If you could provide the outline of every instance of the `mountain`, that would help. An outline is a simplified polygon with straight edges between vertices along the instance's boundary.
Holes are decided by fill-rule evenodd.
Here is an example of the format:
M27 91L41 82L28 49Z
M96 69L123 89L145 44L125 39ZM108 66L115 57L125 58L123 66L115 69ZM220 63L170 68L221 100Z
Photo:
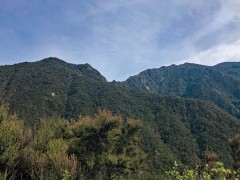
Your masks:
M114 82L110 83L95 69L88 64L82 65L78 65L70 64L56 58L48 58L37 62L29 63L23 63L10 66L0 66L0 102L9 105L10 113L15 113L28 124L35 126L40 118L49 117L60 117L66 119L77 119L81 116L89 115L92 116L100 109L106 108L115 114L122 114L125 121L129 118L141 119L143 121L141 145L148 155L148 160L150 175L158 174L169 168L175 160L179 161L186 165L194 165L196 159L203 159L203 155L206 148L217 153L222 161L231 166L233 161L231 155L231 149L228 143L228 139L234 135L240 127L238 119L223 111L213 104L206 101L180 98L172 95L177 95L185 97L184 89L190 81L194 81L194 77L203 77L199 80L205 79L209 76L221 79L222 75L227 76L229 85L232 84L230 80L238 82L237 76L231 75L218 70L213 70L209 67L187 64L183 65L182 68L175 66L161 68L161 71L153 70L149 70L141 74L131 83L131 77L124 85ZM156 93L149 93L149 90L145 91L140 91L135 89L150 89L150 91L158 92L157 84L161 85L167 79L170 81L171 77L175 77L175 81L168 82L164 83L166 89L164 94L169 96L163 96ZM211 87L221 88L225 82L219 83L215 78L215 85L213 83L208 91L212 91ZM138 82L141 76L146 84L137 86ZM178 82L178 77L179 73L183 73L182 81ZM209 72L208 75L204 75L199 72ZM179 88L178 94L173 93ZM153 79L147 83L148 78ZM193 89L189 92L196 93ZM127 83L132 84L131 89L130 87ZM226 87L230 92L231 88ZM184 71L186 67L189 71ZM161 75L162 79L158 79ZM176 86L181 84L181 87ZM166 88L170 85L171 88Z
M240 77L240 63L238 62L223 62L225 63L221 63L214 66L215 69L218 70L219 70L228 74L229 75L235 76L236 77Z
M149 69L129 78L122 84L133 89L142 90L163 95L173 95L185 98L191 98L210 101L215 104L222 109L240 119L240 62L225 62L227 63L222 63L215 66L206 66L194 64L186 63L178 66L172 65L167 67L163 67L156 69Z
M55 114L62 114L65 110L65 104L67 100L67 95L71 86L73 81L78 78L84 79L88 79L93 81L97 81L106 82L106 79L96 70L87 64L83 65L75 65L69 64L63 61L56 58L48 58L41 61L33 63L23 63L11 66L4 66L0 67L0 100L9 104L11 110L21 116L19 117L30 118L35 118L45 116L52 116Z

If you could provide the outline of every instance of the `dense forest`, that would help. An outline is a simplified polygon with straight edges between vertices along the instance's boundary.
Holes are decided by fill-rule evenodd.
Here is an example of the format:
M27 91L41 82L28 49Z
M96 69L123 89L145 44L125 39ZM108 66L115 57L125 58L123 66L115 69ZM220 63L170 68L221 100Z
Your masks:
M237 177L238 161L238 137L237 133L240 126L238 112L238 88L239 72L235 65L223 64L213 67L205 67L197 65L187 65L166 67L153 73L150 69L147 76L144 71L144 83L139 85L141 74L137 76L135 80L131 78L124 82L109 82L95 69L88 64L80 65L70 64L56 58L49 58L33 63L25 63L0 67L0 100L1 104L0 159L1 177L8 179L47 179L101 179L174 179L176 171L182 178L185 172L191 172L200 177L202 173L206 173L213 178L218 175L210 172L215 169L223 169L232 172L224 175L229 177ZM211 166L208 170L195 171L197 162L200 167ZM175 165L181 164L180 169L172 168L176 160ZM158 75L164 73L164 80ZM151 88L158 84L158 89ZM164 81L172 77L171 81ZM231 174L235 168L235 175ZM195 96L190 94L199 93ZM232 86L228 89L228 84ZM225 167L220 162L224 163Z
M163 95L173 95L178 96L184 98L191 98L211 101L213 103L227 112L239 118L240 114L239 108L240 108L240 62L227 62L212 66L205 66L196 64L186 63L178 66L172 65L167 67L163 67L156 69L150 69L146 70L135 76L128 78L123 84L128 87L135 89L142 90Z
M207 149L204 152L204 160L197 159L195 168L178 164L176 160L171 170L152 175L151 170L151 161L148 161L148 155L141 146L141 137L143 122L139 120L129 119L125 120L119 115L112 115L108 110L101 110L93 117L86 116L74 121L69 121L53 118L41 119L38 125L31 128L25 125L23 121L17 118L16 115L9 116L6 106L0 106L0 179L4 180L11 179L37 179L41 180L50 179L74 180L75 179L173 179L201 179L205 180L212 179L238 179L240 176L239 152L240 148L240 133L229 140L234 161L234 165L232 169L225 168L223 163L219 161L219 158L217 154Z

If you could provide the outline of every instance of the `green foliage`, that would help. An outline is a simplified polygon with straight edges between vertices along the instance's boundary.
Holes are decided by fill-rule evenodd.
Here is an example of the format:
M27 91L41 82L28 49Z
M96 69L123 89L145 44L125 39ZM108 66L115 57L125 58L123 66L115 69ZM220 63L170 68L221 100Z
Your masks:
M141 140L140 135L142 122L138 120L131 120L123 121L122 116L114 116L109 112L105 110L100 112L94 118L86 117L82 118L75 122L71 122L54 119L55 120L47 119L41 120L39 125L33 132L15 117L10 117L0 122L0 175L1 179L37 179L41 180L48 179L61 179L65 180L82 179L96 179L130 178L136 176L140 173L144 174L146 171L146 155L139 145ZM65 136L70 132L71 136Z
M4 174L4 171L2 174L0 171L0 179L3 180L7 180L7 170Z
M67 170L65 170L63 171L62 180L67 180L71 179L71 175L72 176L70 172Z
M238 132L235 136L229 139L229 142L231 146L233 154L232 154L234 161L234 169L238 175L238 178L240 178L240 132Z
M173 168L171 171L166 171L166 176L167 174L168 179L173 180L182 180L183 178L182 174L181 176L179 170L177 169L179 165L178 164L175 160Z
M4 120L0 122L0 166L3 162L3 164L11 165L11 162L12 164L15 157L16 157L19 150L26 142L28 138L26 134L25 133L24 135L25 131L23 127L23 123L12 117L11 116L9 120Z
M109 179L120 177L128 176L132 173L138 173L143 170L145 170L140 167L144 168L144 161L146 156L144 152L139 148L140 137L139 135L141 123L140 121L132 120L128 120L125 124L120 116L113 116L110 112L103 110L105 111L100 111L98 115L93 119L86 117L77 122L73 125L72 130L76 136L70 145L69 154L76 154L80 163L80 165L84 170L87 173L83 173L87 179L92 178L100 177Z
M7 119L8 117L8 111L9 111L7 107L5 106L7 105L0 105L0 122L1 122Z
M236 178L236 172L233 171L224 167L224 164L221 162L216 162L210 166L209 164L205 164L203 169L201 169L197 166L195 169L185 169L181 170L179 167L179 165L176 161L171 171L167 171L165 172L168 180L195 180L199 179L204 180L221 180L232 179Z

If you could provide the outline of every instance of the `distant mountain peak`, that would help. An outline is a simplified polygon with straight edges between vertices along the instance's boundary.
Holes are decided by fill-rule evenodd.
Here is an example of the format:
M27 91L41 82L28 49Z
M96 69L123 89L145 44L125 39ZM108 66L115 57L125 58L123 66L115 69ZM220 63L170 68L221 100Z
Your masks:
M166 95L171 95L178 96L186 98L192 98L212 101L221 108L237 117L240 117L240 95L239 91L240 77L240 62L226 62L213 66L208 66L191 63L186 63L179 65L174 65L161 67L157 69L150 69L146 70L135 76L132 76L123 83L128 87L133 89L149 91L157 94Z
M90 64L86 63L85 64L77 65L83 67L86 69L90 70L91 71L96 71L94 70L98 71L97 70L93 68Z
M54 73L56 77L60 75L66 74L64 75L67 76L76 76L80 77L84 76L88 78L102 81L107 82L106 78L98 71L89 64L88 63L82 64L75 64L69 63L63 60L56 57L49 57L33 62L28 62L20 63L12 65L9 65L8 68L12 68L18 70L25 71L25 72L34 70L33 74L34 73L39 72L39 74L44 73L42 72L50 73ZM0 68L4 68L1 65Z
M43 63L45 63L55 65L53 64L58 64L62 66L66 66L71 67L71 69L79 70L82 74L91 78L100 80L105 81L107 81L105 77L101 75L101 73L91 66L91 65L87 63L83 64L74 64L68 63L63 60L56 57L49 57L44 59L38 62Z
M90 77L93 77L99 79L103 81L107 81L105 77L101 75L101 73L90 65L91 64L86 63L85 64L77 65L78 69L84 74Z
M49 58L45 58L39 61L40 62L48 62L61 63L68 63L56 57L47 57Z

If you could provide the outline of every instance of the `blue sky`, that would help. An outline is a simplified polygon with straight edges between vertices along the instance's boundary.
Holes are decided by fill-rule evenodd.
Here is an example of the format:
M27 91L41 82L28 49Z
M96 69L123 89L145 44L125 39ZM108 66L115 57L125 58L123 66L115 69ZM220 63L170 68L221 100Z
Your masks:
M208 65L213 65L225 61L240 61L240 0L130 0L22 0L0 0L0 65L19 63L25 61L33 61L40 60L47 57L57 57L71 63L79 64L88 63L101 72L109 81L116 80L123 80L144 70L150 68L156 68L164 65L179 64L186 62L190 62Z

